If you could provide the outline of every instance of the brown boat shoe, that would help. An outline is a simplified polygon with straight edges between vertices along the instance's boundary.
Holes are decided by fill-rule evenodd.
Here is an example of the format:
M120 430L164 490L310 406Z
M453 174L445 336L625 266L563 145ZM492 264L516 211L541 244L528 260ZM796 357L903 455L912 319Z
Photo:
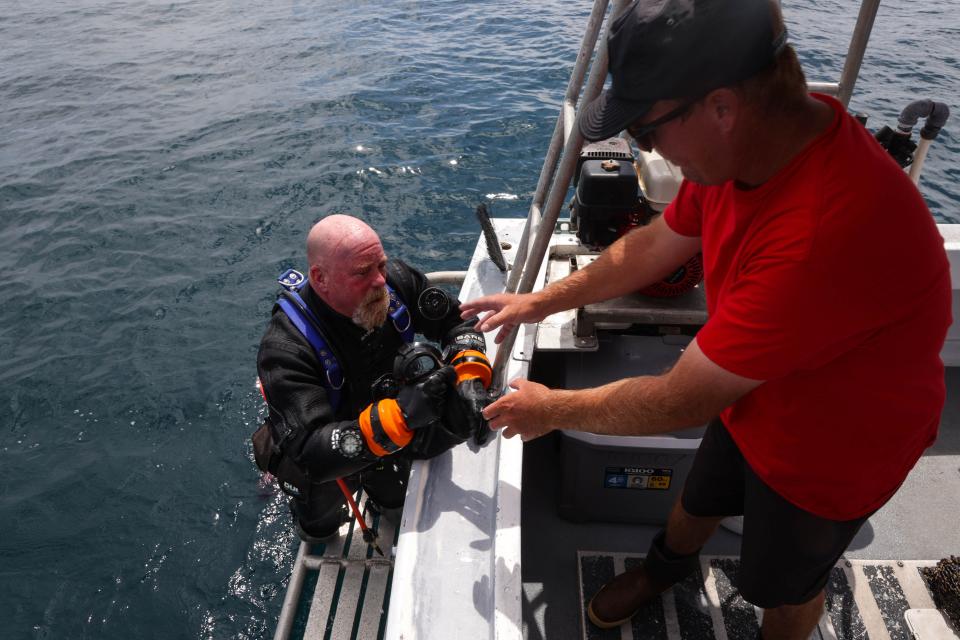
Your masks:
M617 627L628 621L645 605L678 582L697 571L699 564L699 551L686 555L679 555L665 547L665 533L662 529L654 538L642 565L618 575L600 589L591 599L587 608L587 615L592 623L603 630Z
M618 627L627 622L645 605L673 585L657 586L650 579L644 566L642 565L616 576L596 593L589 602L586 613L594 625L602 629L608 629Z

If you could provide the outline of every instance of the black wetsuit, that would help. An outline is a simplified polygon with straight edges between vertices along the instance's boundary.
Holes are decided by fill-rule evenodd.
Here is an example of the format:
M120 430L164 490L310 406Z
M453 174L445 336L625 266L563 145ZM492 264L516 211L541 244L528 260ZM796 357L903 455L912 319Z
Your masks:
M369 332L330 308L307 285L301 296L320 321L323 336L335 354L345 377L337 410L331 404L326 383L326 373L310 343L277 306L261 342L257 361L259 377L269 406L268 421L274 442L280 443L280 458L286 457L307 475L299 490L291 492L291 506L303 532L319 538L332 532L342 523L344 499L334 480L344 478L352 490L362 484L372 499L383 508L396 508L402 505L411 459L433 457L466 439L469 434L461 432L463 425L448 425L449 431L437 428L418 430L412 442L394 454L378 459L365 445L359 453L346 456L336 443L342 432L359 430L357 417L374 399L371 387L382 375L392 372L394 357L405 342L389 317L381 327ZM422 292L429 286L425 276L397 259L389 261L386 280L407 307L415 332L443 345L471 331L475 320L461 321L458 301L449 295L449 310L441 317L432 320L425 317L417 303ZM275 463L272 469L283 485L283 472L277 473ZM455 401L455 391L447 396Z

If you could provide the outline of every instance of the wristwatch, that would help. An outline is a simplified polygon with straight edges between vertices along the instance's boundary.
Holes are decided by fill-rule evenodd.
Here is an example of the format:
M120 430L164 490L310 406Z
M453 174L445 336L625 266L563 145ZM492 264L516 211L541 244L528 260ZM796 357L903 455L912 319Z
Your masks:
M361 454L363 450L363 438L359 431L353 429L347 430L335 429L331 437L331 444L333 449L337 451L346 458L353 458Z

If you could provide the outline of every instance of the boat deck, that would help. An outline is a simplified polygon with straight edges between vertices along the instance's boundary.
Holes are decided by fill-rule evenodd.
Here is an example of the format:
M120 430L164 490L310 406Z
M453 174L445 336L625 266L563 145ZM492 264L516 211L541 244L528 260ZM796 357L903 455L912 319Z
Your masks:
M839 568L849 574L848 586L869 585L870 590L857 593L866 628L828 628L818 637L853 638L912 638L902 616L903 610L925 604L925 596L914 581L874 588L889 577L921 564L929 564L947 556L960 554L960 396L960 367L946 369L948 397L937 442L926 452L895 497L869 520L854 540ZM581 594L576 585L587 585L583 590L592 591L589 575L582 575L585 563L607 562L595 559L604 555L611 559L611 570L621 571L646 550L658 526L570 522L557 516L561 471L561 437L556 433L525 445L523 467L522 544L523 618L524 638L558 640L582 638L708 638L712 636L679 633L683 625L652 622L639 633L627 628L602 634L583 624ZM741 538L721 527L704 548L704 583L723 584L727 573L710 567L730 568L723 560L737 557ZM754 638L747 633L758 624L752 608L732 608L733 615L747 615L742 628L714 624L716 638ZM867 602L872 592L875 606ZM712 614L723 617L724 610Z

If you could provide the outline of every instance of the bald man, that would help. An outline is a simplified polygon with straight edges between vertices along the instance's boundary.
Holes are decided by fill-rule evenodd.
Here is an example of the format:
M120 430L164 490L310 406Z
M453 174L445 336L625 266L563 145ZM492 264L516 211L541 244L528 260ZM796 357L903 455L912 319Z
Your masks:
M335 480L343 477L352 490L361 485L380 510L396 511L403 503L411 459L433 457L464 441L480 423L456 394L455 375L450 366L440 367L414 383L405 385L392 374L398 353L407 353L414 331L442 345L446 363L463 350L484 351L483 337L472 328L475 321L460 320L459 301L429 284L425 276L399 260L388 260L376 231L357 218L340 214L326 217L314 225L307 237L308 276L305 282L287 281L259 346L258 373L269 410L268 420L254 439L259 466L275 475L291 498L290 504L300 538L312 542L330 539L347 517L345 500Z

